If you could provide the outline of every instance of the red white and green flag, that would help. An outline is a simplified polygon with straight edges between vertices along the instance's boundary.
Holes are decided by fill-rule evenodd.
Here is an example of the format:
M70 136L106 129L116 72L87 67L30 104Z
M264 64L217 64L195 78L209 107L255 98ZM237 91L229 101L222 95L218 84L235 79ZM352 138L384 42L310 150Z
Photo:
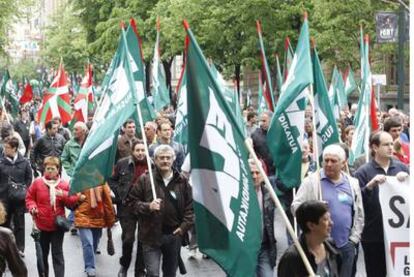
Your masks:
M60 117L62 124L68 123L72 118L72 113L70 101L71 97L69 93L68 84L68 79L66 75L62 60L56 75L53 80L48 90L44 93L42 105L38 111L37 116L40 122L45 123L49 121L54 117Z
M193 205L195 214L198 244L201 251L209 256L221 266L228 276L247 277L254 276L256 269L258 253L262 240L262 221L259 207L250 172L248 161L248 152L244 142L245 139L232 110L223 96L222 88L212 74L208 64L187 23L184 23L190 41L187 54L187 95L188 107L189 141L188 145L191 162L191 181L193 189Z
M83 122L87 122L88 113L93 111L94 100L93 87L93 72L92 65L88 64L86 69L84 78L83 78L77 95L74 102L74 106L73 121L75 122L79 121Z

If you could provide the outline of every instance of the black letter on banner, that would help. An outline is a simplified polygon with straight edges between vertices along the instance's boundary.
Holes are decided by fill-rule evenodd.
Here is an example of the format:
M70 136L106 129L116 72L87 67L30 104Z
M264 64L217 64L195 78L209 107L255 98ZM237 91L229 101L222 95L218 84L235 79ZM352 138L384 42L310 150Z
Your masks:
M398 228L402 226L404 223L404 216L401 212L395 205L396 200L402 204L405 204L405 201L403 197L399 196L395 196L390 199L390 204L389 202L390 208L395 214L398 218L398 221L396 222L393 221L393 219L389 219L388 222L390 226L394 228Z

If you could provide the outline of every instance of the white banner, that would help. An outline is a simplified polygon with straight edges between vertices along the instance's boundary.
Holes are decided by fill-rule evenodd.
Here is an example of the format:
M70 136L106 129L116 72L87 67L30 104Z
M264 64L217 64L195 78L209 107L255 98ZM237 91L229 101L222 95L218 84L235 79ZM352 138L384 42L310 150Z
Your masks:
M386 182L383 184L379 185L379 198L382 210L384 233L384 240L386 252L387 276L390 277L394 277L410 276L409 238L410 216L410 201L409 178L404 182L400 182L394 177L387 177Z

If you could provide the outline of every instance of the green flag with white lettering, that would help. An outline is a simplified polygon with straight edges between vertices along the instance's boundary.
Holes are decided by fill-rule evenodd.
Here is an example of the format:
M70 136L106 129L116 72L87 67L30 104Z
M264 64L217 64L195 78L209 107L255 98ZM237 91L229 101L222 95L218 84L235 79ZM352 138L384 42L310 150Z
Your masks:
M314 110L316 125L317 140L319 153L319 160L321 163L322 157L323 149L327 146L331 144L339 142L339 134L337 128L336 121L333 112L332 107L330 103L328 95L324 76L323 71L321 66L316 48L313 48L312 55L312 62L314 78L313 90L314 100L315 105Z
M187 54L187 90L188 109L189 137L189 149L192 169L191 173L198 244L201 251L209 256L219 264L229 276L246 277L254 276L256 268L258 251L261 245L262 221L259 207L250 172L248 161L248 153L244 143L243 134L231 109L225 100L221 88L212 74L204 56L187 24L185 24L190 41Z
M304 135L304 114L306 106L308 91L307 87L313 83L312 67L310 51L309 32L307 17L305 16L304 22L302 26L297 46L287 78L285 82L282 86L281 94L274 114L271 121L267 136L267 143L276 167L277 175L286 187L294 187L299 185L301 181L301 166L302 152L301 148Z
M119 128L137 110L137 90L134 81L133 74L137 69L134 70L130 63L132 59L128 51L124 29L122 32L117 50L110 69L111 73L103 95L103 99L95 114L94 121L88 136L82 149L74 170L73 177L71 180L71 193L80 192L88 188L95 187L103 183L111 175L117 146Z

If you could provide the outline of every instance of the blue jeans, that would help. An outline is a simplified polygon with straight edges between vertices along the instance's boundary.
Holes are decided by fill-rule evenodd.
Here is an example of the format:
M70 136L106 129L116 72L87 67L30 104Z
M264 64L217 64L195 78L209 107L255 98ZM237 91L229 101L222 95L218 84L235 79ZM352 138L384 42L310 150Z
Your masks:
M340 272L340 276L343 277L353 277L353 267L355 259L357 253L356 250L356 246L353 242L349 241L348 242L348 243L338 249L341 255L342 261L341 269Z
M143 243L143 251L145 267L147 271L147 277L157 277L161 275L159 273L161 254L163 259L162 264L163 277L175 277L177 272L179 255L181 246L181 236L172 235L162 235L161 243L161 247L151 246Z
M102 228L79 228L79 234L81 241L83 250L83 254L85 267L85 272L89 274L96 274L95 261L95 253L99 243L99 241L102 235Z
M270 259L269 254L267 249L262 247L259 251L257 267L256 268L256 277L273 277L274 275L273 269L270 264Z

